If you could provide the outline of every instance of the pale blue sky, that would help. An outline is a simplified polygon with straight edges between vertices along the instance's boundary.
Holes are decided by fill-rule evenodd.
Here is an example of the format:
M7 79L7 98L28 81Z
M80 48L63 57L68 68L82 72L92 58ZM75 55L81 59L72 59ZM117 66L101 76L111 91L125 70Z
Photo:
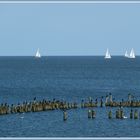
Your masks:
M140 53L140 4L0 4L0 55L34 55L38 47L39 47L42 55L104 55L107 47L109 49L112 55L123 55L126 49L129 51L133 47L138 56Z

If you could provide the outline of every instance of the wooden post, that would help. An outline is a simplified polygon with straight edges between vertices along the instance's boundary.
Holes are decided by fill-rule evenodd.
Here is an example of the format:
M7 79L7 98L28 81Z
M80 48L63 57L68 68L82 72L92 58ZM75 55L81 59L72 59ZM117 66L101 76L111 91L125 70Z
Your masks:
M134 115L134 119L138 119L138 110L135 110Z
M95 118L96 117L96 113L93 109L92 111L92 118Z
M110 110L108 114L108 118L111 119L112 119L112 111Z
M131 109L130 115L130 119L133 119L133 110Z
M120 112L120 118L123 119L124 115L123 109L121 109Z
M88 110L88 118L92 118L92 111L90 110Z
M63 113L63 120L66 121L68 117L67 112L65 110Z

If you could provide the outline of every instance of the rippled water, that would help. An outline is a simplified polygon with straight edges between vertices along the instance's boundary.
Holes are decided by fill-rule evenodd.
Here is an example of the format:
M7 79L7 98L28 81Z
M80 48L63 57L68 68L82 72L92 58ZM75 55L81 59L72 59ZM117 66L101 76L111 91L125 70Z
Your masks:
M42 57L41 59L37 59L33 57L0 57L0 102L3 103L7 102L9 104L13 103L17 105L19 101L21 103L24 101L31 101L35 96L39 100L43 99L43 98L52 100L51 99L55 98L60 100L73 101L80 103L81 99L85 99L91 96L94 100L97 96L98 100L101 96L105 96L110 92L112 93L116 100L126 99L129 92L134 94L136 99L140 99L140 56L135 59L128 59L121 57L114 57L110 60L106 60L102 57L78 57ZM119 137L123 137L140 136L140 119L136 120L132 120L128 119L118 120L114 119L108 120L107 113L110 108L95 108L97 114L96 119L90 120L87 117L87 113L88 109L82 109L68 110L68 120L65 122L63 122L63 116L62 111L58 110L54 111L39 112L33 113L19 114L15 114L0 116L0 136L3 137L19 137L24 137L28 136L35 137L64 137L62 136L71 137ZM125 114L129 117L130 108L125 108ZM112 111L115 113L115 107Z

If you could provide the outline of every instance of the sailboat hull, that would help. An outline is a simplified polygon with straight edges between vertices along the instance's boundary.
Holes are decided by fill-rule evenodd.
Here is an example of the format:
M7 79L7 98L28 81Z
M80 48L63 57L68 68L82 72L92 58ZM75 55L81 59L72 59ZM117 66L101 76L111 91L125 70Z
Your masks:
M111 57L105 57L105 59L111 59Z
M136 56L132 57L127 57L133 59L136 58L134 57Z

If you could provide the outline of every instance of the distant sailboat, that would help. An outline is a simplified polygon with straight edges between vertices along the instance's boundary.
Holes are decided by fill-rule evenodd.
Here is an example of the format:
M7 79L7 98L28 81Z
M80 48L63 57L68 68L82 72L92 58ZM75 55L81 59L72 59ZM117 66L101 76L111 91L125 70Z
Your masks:
M128 59L129 56L126 50L125 54L125 58L126 56Z
M105 59L111 59L111 56L108 49L107 50L105 55Z
M129 58L135 58L135 54L133 49L132 47Z
M39 47L36 53L35 57L40 58L41 56L40 52L39 51Z

